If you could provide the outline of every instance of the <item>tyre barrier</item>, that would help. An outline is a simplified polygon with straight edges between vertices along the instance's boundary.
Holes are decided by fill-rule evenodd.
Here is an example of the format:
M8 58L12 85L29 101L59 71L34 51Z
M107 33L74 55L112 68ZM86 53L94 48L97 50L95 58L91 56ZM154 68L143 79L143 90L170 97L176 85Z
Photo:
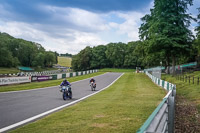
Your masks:
M137 131L137 133L158 133L173 133L174 131L174 127L175 109L175 103L176 89L176 85L173 84L163 80L156 78L146 71L145 73L151 78L153 82L162 87L168 91L167 95L165 96L161 102L153 112L148 118L145 122Z

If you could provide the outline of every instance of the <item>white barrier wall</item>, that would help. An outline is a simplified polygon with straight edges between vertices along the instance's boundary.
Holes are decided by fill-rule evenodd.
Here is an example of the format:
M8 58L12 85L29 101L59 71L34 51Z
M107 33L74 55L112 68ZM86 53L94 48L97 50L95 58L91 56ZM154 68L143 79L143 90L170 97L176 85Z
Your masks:
M70 73L66 73L66 77L70 77Z
M73 77L76 76L76 72L73 72Z
M57 74L57 79L61 79L62 78L62 74Z
M27 77L12 77L0 78L0 85L13 84L22 83L31 82L31 77L29 76Z
M79 77L81 74L81 72L78 72Z

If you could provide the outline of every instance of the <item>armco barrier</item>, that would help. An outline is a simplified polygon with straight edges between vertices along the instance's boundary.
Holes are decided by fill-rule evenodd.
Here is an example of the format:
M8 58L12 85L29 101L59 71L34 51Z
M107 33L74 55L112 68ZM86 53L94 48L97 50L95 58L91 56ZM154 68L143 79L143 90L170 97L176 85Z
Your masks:
M157 107L154 111L140 128L141 129L138 129L137 133L173 133L174 131L174 127L175 103L176 87L175 85L157 78L153 76L147 72L145 72L152 80L153 82L162 87L168 91L167 95L164 97L162 101Z

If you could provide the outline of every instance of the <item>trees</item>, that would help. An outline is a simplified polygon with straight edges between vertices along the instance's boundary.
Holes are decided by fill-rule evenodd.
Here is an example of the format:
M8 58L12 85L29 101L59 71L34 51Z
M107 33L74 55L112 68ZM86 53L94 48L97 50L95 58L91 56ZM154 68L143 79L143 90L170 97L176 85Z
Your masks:
M116 67L118 68L123 67L125 54L126 44L120 42L118 43L113 43L107 44L107 50L105 51L107 59L109 60L110 64L110 66L115 68Z
M91 49L88 45L86 48L82 50L76 55L72 56L72 64L73 70L77 71L78 70L87 70L91 68L92 51L92 47Z
M101 45L91 48L92 47L87 47L79 52L78 54L73 56L72 59L72 67L74 71L84 70L102 68L107 68L105 67L113 68L111 67L118 68L125 68L123 67L130 68L134 68L138 65L140 65L142 64L143 52L140 48L141 46L141 42L139 41L135 42L131 42L127 44L119 42L120 43L110 43L106 45Z
M197 22L198 24L196 28L195 29L196 33L197 31L196 37L197 37L194 43L194 47L197 51L197 55L196 59L198 63L198 66L200 66L200 7L198 8L197 9L199 13L197 16L197 20L199 20Z
M103 68L109 65L108 58L107 60L105 51L107 50L107 47L103 45L98 45L100 46L93 47L92 52L91 67L92 68Z
M151 14L149 14L145 15L142 19L143 23L139 29L140 37L141 40L146 42L148 45L147 44L148 53L157 53L166 57L167 65L169 65L169 61L171 61L167 58L170 57L172 61L173 71L174 74L177 59L188 54L190 51L190 49L193 38L192 32L189 29L191 17L189 13L188 15L186 12L188 5L192 5L192 0L155 0L154 3L154 9L151 9Z
M56 58L57 54L53 52L49 51L45 51L45 50L40 44L28 41L26 41L22 39L17 39L11 36L6 33L0 33L0 48L1 46L0 53L0 67L14 67L19 65L32 67L32 66L36 67L41 66L39 67L52 66L54 62L55 64L56 62Z

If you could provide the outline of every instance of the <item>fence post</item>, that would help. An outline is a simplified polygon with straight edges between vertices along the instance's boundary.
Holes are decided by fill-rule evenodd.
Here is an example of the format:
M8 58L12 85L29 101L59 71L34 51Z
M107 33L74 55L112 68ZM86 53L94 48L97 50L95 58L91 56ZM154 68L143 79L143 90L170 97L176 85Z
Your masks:
M190 83L190 75L189 77L189 85Z
M187 74L186 77L185 81L187 82Z
M193 77L193 85L194 83L194 75Z

